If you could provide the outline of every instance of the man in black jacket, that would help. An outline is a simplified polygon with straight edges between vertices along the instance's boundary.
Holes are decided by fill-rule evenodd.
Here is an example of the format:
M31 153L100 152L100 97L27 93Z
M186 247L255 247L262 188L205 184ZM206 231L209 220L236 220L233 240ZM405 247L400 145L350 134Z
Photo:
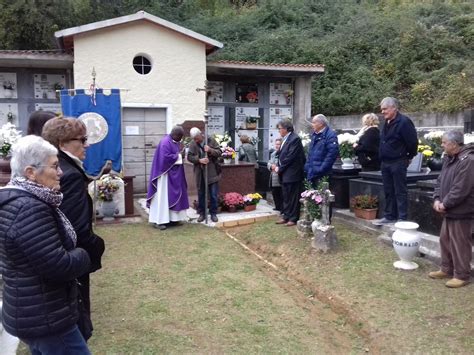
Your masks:
M283 206L282 213L282 218L276 223L288 226L294 226L299 218L300 208L300 203L299 201L302 188L302 182L304 178L304 173L305 155L303 146L301 140L297 134L293 132L293 124L289 119L283 119L278 124L278 128L282 138L278 164L271 168L279 175L282 187Z
M407 220L407 185L406 180L407 172L407 168L411 160L417 153L418 142L416 130L413 123L410 118L400 113L398 102L395 98L387 97L381 101L381 111L385 119L384 125L381 131L380 148L379 153L382 164L381 168L385 198L385 203L384 218L377 222L379 224L388 224L396 222L397 220Z

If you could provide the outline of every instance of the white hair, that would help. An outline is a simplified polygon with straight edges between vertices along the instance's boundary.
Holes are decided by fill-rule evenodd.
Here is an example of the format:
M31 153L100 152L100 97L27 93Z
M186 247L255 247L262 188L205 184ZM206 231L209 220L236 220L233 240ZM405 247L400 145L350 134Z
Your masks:
M458 146L462 146L464 143L464 133L460 131L456 130L449 130L443 134L443 137L448 141L457 144Z
M197 136L202 134L201 130L198 128L196 127L194 127L190 129L190 137L194 139Z
M28 135L21 138L12 146L11 170L12 172L12 178L25 176L24 175L26 167L31 166L37 167L46 164L49 158L58 154L58 150L51 144L39 136L32 135Z
M319 122L325 125L325 126L329 126L329 122L325 115L321 114L318 114L313 117L312 122L315 121Z
M399 108L399 104L398 100L392 97L386 97L381 101L380 106L382 106L386 105L390 107L393 107L398 110Z

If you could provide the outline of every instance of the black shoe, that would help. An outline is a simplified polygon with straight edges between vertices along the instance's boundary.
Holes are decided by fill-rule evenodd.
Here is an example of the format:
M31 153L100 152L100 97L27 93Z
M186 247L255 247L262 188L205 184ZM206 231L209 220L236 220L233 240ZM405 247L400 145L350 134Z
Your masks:
M215 223L218 222L218 219L216 215L215 214L211 214L211 221Z
M377 225L390 225L396 223L396 220L391 220L384 217L385 218L383 218L379 220L374 220L372 223L372 224Z
M205 218L204 215L200 215L197 220L198 223L203 222Z

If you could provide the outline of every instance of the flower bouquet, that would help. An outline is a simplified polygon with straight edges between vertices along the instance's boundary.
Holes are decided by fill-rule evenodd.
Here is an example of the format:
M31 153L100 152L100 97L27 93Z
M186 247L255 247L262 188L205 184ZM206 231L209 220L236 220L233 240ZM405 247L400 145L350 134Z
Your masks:
M231 147L228 146L222 149L222 153L221 155L224 160L225 162L226 160L230 162L230 160L235 159L236 155L236 154L235 150Z
M301 193L301 197L305 200L305 204L306 208L311 220L321 219L321 206L323 201L323 197L320 190L315 189L311 188L310 182L306 184L306 190Z
M231 212L235 212L238 208L242 208L244 205L244 200L242 195L236 192L229 192L231 193L226 193L223 197L223 201L222 203L225 208L229 211Z
M21 136L21 132L16 129L15 125L9 122L8 122L2 126L0 130L0 156L3 158L7 158L10 154L12 145L17 142L17 141Z
M229 145L232 141L232 140L228 132L224 132L224 134L223 135L219 134L214 134L213 136L214 138L221 148L222 149L223 149Z
M311 137L308 133L301 131L298 134L299 138L300 138L306 155L307 155L309 147L309 145L311 141Z
M346 158L352 159L355 155L354 149L353 146L355 142L356 144L357 138L355 135L348 133L338 134L339 154L342 160L343 159L348 159Z
M442 136L446 132L442 131L431 131L424 135L420 141L421 143L417 150L423 154L423 159L431 170L441 170L442 165L443 149L441 145Z
M119 190L120 186L123 185L123 180L119 177L115 175L105 174L97 181L98 199L102 201L113 201L114 193Z
M3 88L6 90L15 90L15 83L11 81L4 81L3 84Z

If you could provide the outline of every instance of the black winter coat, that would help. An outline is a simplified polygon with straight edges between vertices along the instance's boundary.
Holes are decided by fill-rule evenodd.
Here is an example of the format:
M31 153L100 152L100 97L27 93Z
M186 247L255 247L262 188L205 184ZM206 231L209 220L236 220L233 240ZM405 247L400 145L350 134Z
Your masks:
M372 127L366 130L359 139L358 146L355 148L355 152L358 158L358 160L364 170L380 170L379 150L380 140L380 133L378 127Z
M398 112L396 116L390 123L386 121L383 126L381 132L379 157L382 162L392 162L404 159L411 160L417 153L418 142L417 133L414 125L410 118Z
M278 173L282 183L291 183L302 182L304 178L304 167L306 159L303 146L301 140L297 134L293 132L288 132L289 135L282 145L280 150L278 168Z
M88 193L87 188L89 180L84 172L70 156L60 150L58 156L61 169L63 172L60 182L62 192L64 197L60 209L70 221L74 228L77 234L77 245L87 251L91 260L91 267L85 274L78 278L79 284L80 302L82 302L79 309L81 315L78 324L80 330L85 339L89 339L92 335L93 328L91 319L90 286L89 274L101 268L101 258L104 252L105 247L103 239L94 233L92 227L92 221L93 213L92 200Z
M60 218L55 209L28 192L15 188L2 188L0 192L0 268L4 281L2 319L3 325L7 332L20 338L36 338L64 332L76 324L78 319L77 288L76 278L89 270L90 260L86 251L81 248L75 248L72 241L66 234Z

